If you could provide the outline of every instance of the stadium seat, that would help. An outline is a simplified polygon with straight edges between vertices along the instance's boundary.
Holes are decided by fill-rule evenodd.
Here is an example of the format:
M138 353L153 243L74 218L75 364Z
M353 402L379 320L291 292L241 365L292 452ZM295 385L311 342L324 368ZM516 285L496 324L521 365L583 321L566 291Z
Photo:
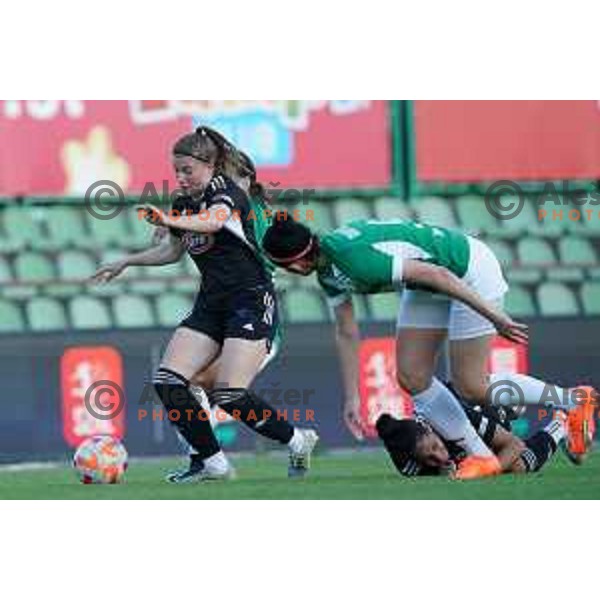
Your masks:
M188 295L192 294L193 295L197 294L199 290L199 282L195 279L188 277L183 278L175 280L170 285L170 289L174 292L184 293Z
M492 236L498 235L501 231L501 222L495 219L488 211L486 207L484 198L479 196L467 196L458 198L456 207L459 218L459 227L469 234L478 234L485 233Z
M43 214L43 210L38 207L9 206L4 209L3 219L4 231L7 237L7 245L19 248L26 246L37 248L40 241L44 239L44 233L41 225L42 220L39 216Z
M355 295L353 298L353 303L355 318L358 322L367 322L371 320L368 302L368 296L362 295Z
M131 235L128 227L127 208L112 219L104 220L98 219L88 213L87 222L93 241L94 246L101 248L112 247L129 247L131 240ZM152 227L145 223L143 223L147 227Z
M590 241L584 238L572 236L568 236L559 240L559 252L560 260L563 265L594 266L598 264L598 260L594 249Z
M517 244L518 260L521 266L550 267L556 263L556 258L551 246L546 240L540 238L530 237L526 237Z
M513 218L507 219L502 221L502 227L498 232L499 236L512 239L519 238L526 233L532 235L542 235L543 231L543 226L538 219L537 204L534 198L527 197L520 213ZM501 201L508 207L512 203L518 202L517 198L509 197Z
M52 282L43 286L43 293L45 296L65 299L73 297L81 293L83 285L77 283L57 282Z
M50 280L54 279L56 275L52 263L45 255L38 253L25 251L16 257L14 265L17 279L21 281L35 281Z
M550 281L557 281L567 283L577 283L583 281L585 277L583 269L579 268L563 266L564 267L554 267L546 272L547 279Z
M562 284L553 282L540 285L537 294L540 311L542 316L573 316L579 314L579 309L575 295L569 288Z
M92 246L92 240L89 234L84 227L84 214L86 214L83 207L68 207L58 206L48 210L46 218L46 224L49 234L45 246L52 249L65 249L71 246L81 248Z
M73 328L88 330L109 328L113 325L107 305L102 299L86 296L77 296L69 301L69 306L70 320Z
M67 250L58 254L56 262L58 269L58 274L60 279L69 280L86 280L93 276L96 270L96 261L86 252L79 250Z
M600 316L600 281L594 281L592 282L585 282L581 288L581 297L584 313L589 316Z
M285 320L291 323L318 322L323 322L328 320L328 312L322 299L318 292L312 292L304 290L292 290L287 291L283 297L283 312Z
M7 260L2 256L0 256L0 283L4 284L5 283L13 281L13 277L10 266Z
M113 311L115 326L122 328L131 328L152 327L155 322L151 305L147 299L141 296L127 295L116 296L113 302Z
M371 207L367 201L360 199L346 199L332 200L333 206L333 210L335 221L335 226L339 227L353 220L368 219L372 219L374 216L371 211Z
M29 326L34 331L54 331L65 330L67 323L64 307L59 301L51 298L39 297L27 301L26 310Z
M129 233L126 240L122 241L124 246L130 249L142 249L150 245L154 231L154 227L138 217L138 213L135 209L135 207L126 207L120 215L129 222Z
M398 294L390 293L380 294L369 296L369 302L371 317L374 321L391 322L396 322L399 310L399 298Z
M448 199L434 197L418 199L412 204L416 214L416 219L429 225L436 225L440 227L453 229L457 227L457 223L453 211L453 201Z
M22 301L31 299L38 295L38 287L33 284L26 284L14 283L10 285L3 286L1 292L3 297L10 300Z
M0 333L17 333L25 330L25 325L22 313L18 304L5 300L0 300Z
M486 243L494 253L504 268L511 267L514 261L514 252L510 244L504 241L493 239L489 239L491 240L486 240Z
M191 310L193 305L193 300L191 296L182 294L167 293L158 297L156 301L156 311L159 324L166 327L174 327L187 317Z
M162 266L151 266L143 268L144 277L153 279L160 278L170 278L184 276L183 267L183 261L181 260L178 262Z
M324 200L316 201L310 201L307 205L299 204L297 208L301 211L302 221L303 223L316 232L322 233L334 229L335 227L332 214L331 205L331 201ZM307 211L313 211L313 220L308 220Z
M506 308L508 312L516 317L525 317L534 316L536 313L535 305L532 294L525 288L517 285L512 285L506 299Z
M166 292L169 287L169 282L165 279L140 279L138 280L131 280L127 286L129 291L135 294L140 294L146 296L155 296L160 294Z
M374 207L375 215L377 219L386 221L398 219L406 220L410 220L414 219L414 215L408 203L401 199L390 197L383 197L375 200Z

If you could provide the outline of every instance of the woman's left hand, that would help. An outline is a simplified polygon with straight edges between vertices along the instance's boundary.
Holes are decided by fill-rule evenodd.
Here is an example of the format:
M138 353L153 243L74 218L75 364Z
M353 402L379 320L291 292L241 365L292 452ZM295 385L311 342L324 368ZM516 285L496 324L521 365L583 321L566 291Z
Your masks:
M525 324L513 321L508 315L500 314L492 320L499 334L506 339L515 343L522 344L526 344L529 338L528 333L528 326Z
M145 204L145 205L138 207L138 211L143 212L143 217L146 222L154 226L163 227L167 227L169 224L169 217L162 210L151 204Z

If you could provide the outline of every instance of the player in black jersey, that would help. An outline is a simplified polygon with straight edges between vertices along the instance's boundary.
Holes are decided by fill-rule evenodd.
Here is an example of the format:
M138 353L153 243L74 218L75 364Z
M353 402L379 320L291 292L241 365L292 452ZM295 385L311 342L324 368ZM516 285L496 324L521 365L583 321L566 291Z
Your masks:
M295 428L249 388L270 350L278 324L278 310L271 278L260 255L255 238L248 197L229 177L239 172L241 160L238 152L223 136L208 127L200 127L197 131L178 140L173 149L173 162L178 184L182 191L168 215L151 205L143 207L147 221L152 225L169 228L170 233L159 245L102 268L95 274L98 281L108 281L131 265L163 265L179 261L186 250L202 274L202 285L191 312L175 332L154 379L155 388L173 423L194 451L189 468L170 477L173 482L229 478L233 471L221 449L206 415L190 389L190 379L219 358L218 385L209 394L209 400L265 437L288 445L290 452L290 476L303 475L309 467L310 456L318 438L314 431Z
M398 471L405 476L427 476L444 475L466 479L484 476L478 469L472 469L464 451L457 443L443 439L424 419L396 419L384 413L378 420L376 426L378 434ZM483 441L495 454L500 465L500 471L506 473L524 473L537 472L549 461L560 445L574 464L579 464L574 456L568 452L568 444L564 443L569 431L565 426L567 417L563 411L557 411L548 425L524 441L512 434L509 420L503 409L473 407L462 403L463 408L469 420Z

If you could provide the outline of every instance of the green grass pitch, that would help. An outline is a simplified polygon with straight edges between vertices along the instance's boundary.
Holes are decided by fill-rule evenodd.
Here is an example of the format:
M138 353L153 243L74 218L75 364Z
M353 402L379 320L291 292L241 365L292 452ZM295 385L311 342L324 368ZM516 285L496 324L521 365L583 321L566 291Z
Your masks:
M526 476L508 476L471 482L454 482L441 478L414 479L408 480L396 475L384 452L357 452L340 455L323 453L313 458L313 470L308 478L300 481L286 479L286 456L265 455L240 457L234 461L239 475L235 481L227 482L192 484L175 486L164 482L164 474L179 464L173 459L160 462L132 462L124 484L113 486L84 486L77 481L75 472L68 466L38 470L0 471L0 499L289 499L600 499L600 454L593 455L581 468L570 465L563 456L558 456L542 473Z

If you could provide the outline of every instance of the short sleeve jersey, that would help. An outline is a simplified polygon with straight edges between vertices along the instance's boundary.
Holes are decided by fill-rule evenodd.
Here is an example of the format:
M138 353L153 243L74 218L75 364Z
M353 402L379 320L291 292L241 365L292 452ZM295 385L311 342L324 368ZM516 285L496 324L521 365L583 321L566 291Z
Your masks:
M323 236L320 241L321 252L317 272L318 281L333 305L343 302L353 294L375 294L402 288L404 260L420 260L448 269L460 278L465 276L469 268L470 248L468 237L460 232L410 221L374 221L362 220L352 222Z
M256 240L250 202L246 194L230 179L224 176L216 176L210 183L201 198L180 197L175 200L172 208L183 216L179 218L201 218L201 212L221 204L226 206L232 211L232 215L218 232L211 234L206 234L172 228L171 233L180 239L202 275L202 291L208 303L218 304L222 299L240 290L253 288L271 283L271 276L267 271Z

